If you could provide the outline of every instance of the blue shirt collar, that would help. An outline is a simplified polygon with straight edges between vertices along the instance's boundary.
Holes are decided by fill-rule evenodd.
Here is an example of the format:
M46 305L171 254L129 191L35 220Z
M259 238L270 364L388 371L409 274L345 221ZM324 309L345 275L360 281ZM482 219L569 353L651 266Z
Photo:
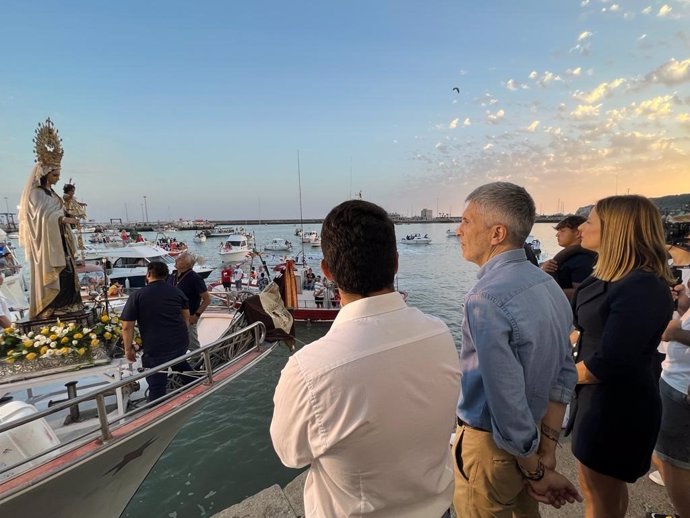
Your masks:
M485 263L479 270L477 274L477 278L480 279L489 272L500 267L509 262L527 261L527 257L523 248L516 248L498 254Z

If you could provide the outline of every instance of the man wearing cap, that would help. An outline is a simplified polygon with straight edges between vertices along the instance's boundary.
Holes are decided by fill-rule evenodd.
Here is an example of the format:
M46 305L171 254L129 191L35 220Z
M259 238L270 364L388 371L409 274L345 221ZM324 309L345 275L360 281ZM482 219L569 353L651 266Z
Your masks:
M586 220L584 216L572 215L563 219L554 227L557 232L556 236L558 243L563 249L551 259L544 262L540 267L546 272L553 276L568 298L572 299L575 290L586 278L590 276L597 256L595 252L585 249L581 245L581 236L579 228Z

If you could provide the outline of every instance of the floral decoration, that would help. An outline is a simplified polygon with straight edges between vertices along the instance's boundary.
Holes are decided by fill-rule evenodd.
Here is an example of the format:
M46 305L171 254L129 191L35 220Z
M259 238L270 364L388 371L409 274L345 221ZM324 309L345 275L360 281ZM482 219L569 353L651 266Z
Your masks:
M4 329L0 335L0 361L11 363L18 361L34 361L38 359L46 359L62 357L73 355L91 357L91 350L99 346L111 344L118 341L122 333L122 322L116 314L110 315L104 313L96 324L90 327L76 324L72 322L68 323L63 322L58 319L54 324L26 333L21 333L14 325ZM137 335L136 339L140 344L140 339Z

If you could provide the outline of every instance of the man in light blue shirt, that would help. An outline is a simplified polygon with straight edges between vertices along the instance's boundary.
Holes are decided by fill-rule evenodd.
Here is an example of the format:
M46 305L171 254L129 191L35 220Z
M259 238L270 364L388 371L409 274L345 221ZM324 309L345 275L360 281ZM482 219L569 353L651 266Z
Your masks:
M557 507L580 498L572 484L555 470L555 450L566 405L571 399L577 378L569 341L573 313L566 298L553 278L527 261L523 245L535 221L535 204L524 188L505 182L496 182L479 187L469 195L458 234L464 258L480 266L477 283L466 296L464 311L463 340L460 357L462 375L454 453L456 482L454 503L457 514L463 518L506 517L539 517L537 500ZM470 484L469 473L474 474Z

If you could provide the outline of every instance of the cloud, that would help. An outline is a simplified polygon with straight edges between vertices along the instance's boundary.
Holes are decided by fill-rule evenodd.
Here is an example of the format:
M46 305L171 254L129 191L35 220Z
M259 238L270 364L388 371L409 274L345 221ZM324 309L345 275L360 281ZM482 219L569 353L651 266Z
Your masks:
M528 89L529 87L511 78L506 83L506 88L512 91L515 91L521 89Z
M492 143L487 143L482 149L486 151L492 149L494 146L494 144Z
M686 113L681 113L677 115L676 120L681 124L689 127L690 129L690 113L684 112Z
M486 119L489 124L497 124L503 121L505 117L505 112L503 109L499 109L495 114L493 114L487 111L487 115Z
M447 153L448 149L446 144L442 142L438 142L435 146L435 149L443 153Z
M647 15L651 14L652 10L652 8L653 7L649 6L645 8L640 12L643 14Z
M456 129L459 122L459 118L454 118L449 124L449 129Z
M658 17L665 17L669 16L673 8L666 4L664 4L659 10L657 14Z
M469 117L463 121L463 126L466 127L471 125L471 121Z
M576 77L581 75L582 71L581 67L577 67L573 69L567 69L565 73L567 76L571 76Z
M592 36L593 33L589 31L585 31L581 33L580 34L577 39L577 43L580 43L588 39Z
M650 120L656 120L660 118L669 117L672 113L672 106L675 100L675 95L667 95L665 96L660 96L640 102L638 105L633 105L634 111L637 116L645 117Z
M590 50L590 40L593 34L591 31L584 31L579 34L574 47L570 49L570 52L576 52L582 55L588 55Z
M645 80L652 83L662 83L667 86L671 86L690 81L690 58L682 61L679 61L672 57L670 60L659 67L655 70L645 76Z
M533 80L534 80L537 85L543 88L548 87L551 83L556 82L562 81L562 78L558 75L551 72L547 70L541 76L535 71L531 72L528 77Z
M541 121L535 120L530 125L525 128L527 130L526 131L534 133L537 129Z
M604 82L600 84L591 91L587 92L576 91L573 95L574 98L589 104L592 104L606 97L610 96L613 91L625 83L627 81L622 78L618 78L610 82Z
M570 114L571 117L576 120L580 120L592 118L599 116L599 111L601 104L595 106L588 104L585 105L578 105Z

